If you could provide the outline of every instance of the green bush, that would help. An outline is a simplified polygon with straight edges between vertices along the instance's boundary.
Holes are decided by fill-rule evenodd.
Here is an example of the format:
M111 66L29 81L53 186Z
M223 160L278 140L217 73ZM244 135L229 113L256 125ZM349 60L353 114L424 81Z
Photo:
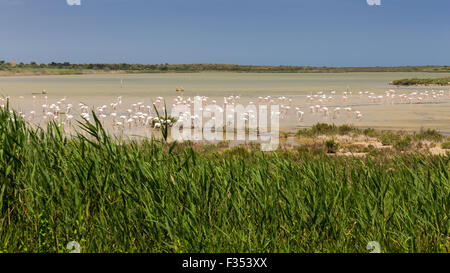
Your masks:
M393 144L401 139L401 137L400 135L389 132L384 132L379 138L379 139L384 146L393 145Z
M338 127L338 134L341 135L347 135L351 132L357 131L355 127L348 125L342 125Z
M438 131L430 129L428 129L425 131L421 130L421 132L414 134L415 139L420 140L428 140L438 142L442 140L443 139L443 135L438 132Z
M339 144L333 140L328 140L325 142L326 150L327 148L327 153L336 153L339 147Z
M370 137L376 137L378 135L376 130L372 128L367 128L363 130L363 134Z
M337 129L336 125L332 124L322 123L316 123L311 129L313 135L319 135L336 134L337 130Z
M410 136L406 136L400 139L395 141L393 147L394 145L394 148L400 151L405 151L411 148L412 146L412 141Z
M421 79L417 78L407 79L396 80L391 83L394 85L402 85L406 86L417 85L440 85L442 86L449 85L450 79L450 77L446 77L442 78L431 78Z
M347 135L353 132L359 133L359 130L354 127L350 125L346 125L346 124L339 126L337 126L333 124L322 123L318 123L314 125L309 129L301 129L297 131L296 136L302 136L311 137L321 135Z

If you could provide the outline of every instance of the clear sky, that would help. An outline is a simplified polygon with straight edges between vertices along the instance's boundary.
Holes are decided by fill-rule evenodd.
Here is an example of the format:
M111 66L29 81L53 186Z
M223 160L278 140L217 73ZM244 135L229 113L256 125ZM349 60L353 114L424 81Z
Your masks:
M9 60L13 57L19 62L36 62L111 63L213 63L269 65L353 66L436 65L450 65L450 0L381 0L381 6L369 6L365 0L81 0L81 6L69 6L66 0L0 0L0 59Z

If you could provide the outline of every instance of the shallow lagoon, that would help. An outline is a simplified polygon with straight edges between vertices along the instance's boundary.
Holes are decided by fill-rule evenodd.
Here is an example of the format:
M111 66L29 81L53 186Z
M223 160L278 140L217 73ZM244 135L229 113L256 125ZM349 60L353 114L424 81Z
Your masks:
M89 75L4 77L0 78L0 93L4 96L10 96L13 107L26 113L32 110L40 111L41 104L45 103L44 96L35 94L36 99L32 99L34 93L40 93L43 88L48 91L48 103L53 103L64 97L75 106L82 102L90 106L98 106L116 101L118 96L122 96L124 105L130 105L139 101L149 104L159 96L165 97L170 108L173 98L181 94L175 91L176 87L183 86L185 90L183 97L202 95L221 103L224 96L239 95L244 105L251 101L257 102L259 96L270 96L274 98L285 96L292 99L291 108L299 107L306 113L303 121L299 123L294 112L280 122L281 129L292 130L319 122L327 122L339 124L350 123L358 126L385 129L419 130L423 128L439 129L443 133L450 133L450 87L404 87L400 88L387 84L393 80L405 78L439 77L450 76L448 73L405 73L399 72L377 73L223 73L207 72L203 73L124 74L95 74ZM395 90L397 95L415 92L445 90L445 97L435 101L423 103L400 103L392 105L381 103L367 103L367 99L361 98L358 93L367 91L382 95L389 89ZM344 116L334 119L308 113L307 95L312 95L320 91L329 96L332 89L336 91L333 101L321 104L331 109L335 107L349 107L362 113L363 117L360 122ZM352 92L352 96L345 102L341 99L342 92Z

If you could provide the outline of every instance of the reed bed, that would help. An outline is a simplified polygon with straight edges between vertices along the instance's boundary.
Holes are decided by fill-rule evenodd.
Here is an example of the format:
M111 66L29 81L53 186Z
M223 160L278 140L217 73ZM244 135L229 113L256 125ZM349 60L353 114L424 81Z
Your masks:
M79 133L70 137L65 135L56 123L49 124L45 129L32 128L7 107L0 111L0 252L67 252L66 246L69 241L78 241L83 252L368 252L366 246L369 241L379 241L382 252L448 252L450 248L449 230L450 186L450 155L436 156L412 153L362 158L333 156L297 151L279 150L275 152L265 152L240 147L224 150L198 151L193 144L168 144L161 140L120 140L106 134L97 119L92 123L80 123Z

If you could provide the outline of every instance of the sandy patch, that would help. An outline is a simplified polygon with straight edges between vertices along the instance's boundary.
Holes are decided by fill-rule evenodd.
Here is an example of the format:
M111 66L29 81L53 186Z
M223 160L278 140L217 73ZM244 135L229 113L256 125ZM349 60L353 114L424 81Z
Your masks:
M366 153L360 153L344 152L338 152L334 154L328 154L330 155L341 156L358 157L364 157L368 154Z
M438 147L434 147L429 149L429 152L434 155L446 155L448 153L450 156L450 150L448 149L443 149Z

